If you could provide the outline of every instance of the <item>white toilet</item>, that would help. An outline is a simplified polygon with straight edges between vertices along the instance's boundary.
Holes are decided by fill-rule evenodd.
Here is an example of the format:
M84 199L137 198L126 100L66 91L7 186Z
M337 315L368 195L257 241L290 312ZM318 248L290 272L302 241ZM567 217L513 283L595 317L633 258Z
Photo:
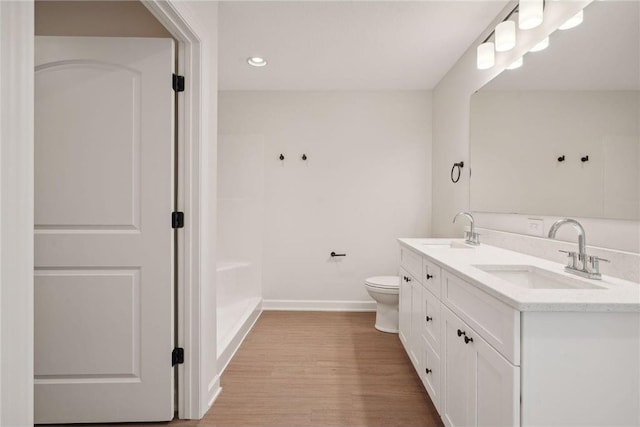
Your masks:
M378 276L365 279L365 286L369 295L377 302L376 321L375 328L383 332L392 333L398 333L398 322L399 290L400 280L398 276Z

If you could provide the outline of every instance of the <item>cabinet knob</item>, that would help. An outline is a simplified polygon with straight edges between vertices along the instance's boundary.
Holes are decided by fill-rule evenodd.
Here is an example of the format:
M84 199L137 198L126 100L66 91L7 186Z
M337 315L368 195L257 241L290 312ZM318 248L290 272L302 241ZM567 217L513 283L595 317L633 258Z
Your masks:
M469 344L467 343L473 342L473 338L471 337L469 337L465 336L464 338L465 344Z
M426 277L427 280L433 278L433 275L427 274Z
M425 320L427 321L425 322L428 322L432 320L433 320L433 318L429 316L426 316Z
M466 335L466 332L463 331L459 329L458 328L457 333L458 337L461 337L462 335Z
M432 370L428 368L425 369L426 374L428 374L432 372Z

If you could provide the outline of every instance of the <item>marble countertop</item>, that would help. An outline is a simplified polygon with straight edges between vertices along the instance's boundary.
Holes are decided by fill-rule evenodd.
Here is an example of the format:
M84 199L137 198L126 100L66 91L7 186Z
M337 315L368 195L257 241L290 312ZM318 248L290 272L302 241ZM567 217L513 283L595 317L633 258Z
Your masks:
M519 311L628 312L640 312L640 284L603 275L601 280L590 280L565 272L563 264L484 244L467 249L453 248L444 243L455 242L454 245L462 246L463 239L400 238L399 243L423 255L433 262ZM593 289L532 289L519 286L480 269L477 265L524 266L531 266L557 274L560 278L580 285L577 281L601 288ZM558 253L559 259L563 257Z

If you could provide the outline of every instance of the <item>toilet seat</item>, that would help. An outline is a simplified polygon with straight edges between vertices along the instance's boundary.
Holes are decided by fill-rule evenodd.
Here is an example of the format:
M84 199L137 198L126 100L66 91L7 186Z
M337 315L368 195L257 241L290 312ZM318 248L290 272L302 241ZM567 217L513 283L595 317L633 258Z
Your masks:
M399 289L400 283L400 278L397 276L376 276L365 279L365 285L374 288L384 289L386 290Z

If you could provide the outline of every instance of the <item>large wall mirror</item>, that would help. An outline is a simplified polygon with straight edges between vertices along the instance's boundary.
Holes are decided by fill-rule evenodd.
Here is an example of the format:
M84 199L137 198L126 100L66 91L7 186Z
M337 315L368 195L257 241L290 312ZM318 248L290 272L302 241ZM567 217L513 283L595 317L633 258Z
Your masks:
M640 220L640 1L607 1L591 3L584 11L584 21L580 26L551 34L549 46L543 51L526 53L523 67L513 70L506 70L471 97L470 148L471 177L470 186L470 206L473 211L538 215Z

